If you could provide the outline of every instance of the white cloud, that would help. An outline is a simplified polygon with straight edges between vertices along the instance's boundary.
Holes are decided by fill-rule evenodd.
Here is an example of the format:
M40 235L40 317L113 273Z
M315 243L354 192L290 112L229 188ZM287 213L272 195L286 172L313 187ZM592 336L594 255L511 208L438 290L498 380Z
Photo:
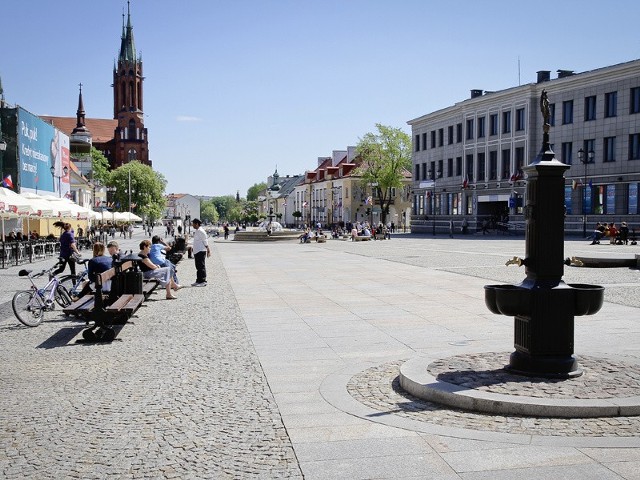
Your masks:
M204 119L202 119L198 117L190 116L180 115L175 118L179 122L200 122Z

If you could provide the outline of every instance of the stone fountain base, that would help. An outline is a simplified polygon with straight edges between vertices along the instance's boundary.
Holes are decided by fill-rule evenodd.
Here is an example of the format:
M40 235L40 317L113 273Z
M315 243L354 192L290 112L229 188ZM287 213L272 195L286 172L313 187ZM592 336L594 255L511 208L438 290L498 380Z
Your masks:
M503 367L509 363L509 352L460 355L438 360L419 357L408 361L400 367L400 386L410 394L422 399L465 410L493 414L545 417L579 418L594 417L640 416L640 365L589 356L577 356L584 373L580 377L558 380L538 377L524 376L510 373Z

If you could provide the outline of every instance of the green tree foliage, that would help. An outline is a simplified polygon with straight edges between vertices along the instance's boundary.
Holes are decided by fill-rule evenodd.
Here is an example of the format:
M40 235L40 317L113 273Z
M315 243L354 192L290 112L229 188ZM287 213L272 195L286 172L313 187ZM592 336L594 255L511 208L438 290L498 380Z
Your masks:
M268 185L264 182L260 183L258 183L249 188L247 192L247 201L255 201L257 200L259 195L260 195L266 190L267 186Z
M256 222L258 219L259 205L257 201L246 201L242 207L242 221L250 224Z
M222 196L214 197L211 199L219 215L219 221L230 221L229 217L233 208L237 203L235 197L236 196L228 195L226 196Z
M128 211L129 205L129 186L131 190L131 199L132 209L137 215L145 217L152 221L161 217L166 205L164 194L166 183L164 176L150 167L139 162L135 161L126 164L110 172L108 176L107 185L115 187L114 199L120 211Z
M219 219L219 214L213 201L209 200L201 201L200 209L201 213L201 220L204 222L218 223Z
M409 135L397 128L376 124L377 133L367 133L359 142L356 147L361 163L357 170L357 174L361 175L363 186L370 189L377 184L378 196L381 208L381 220L385 224L392 199L392 189L402 187L402 181L406 173L411 167L411 139Z
M109 163L107 158L98 150L94 147L92 147L91 152L93 176L92 180L96 180L102 184L106 184L108 180L109 176Z

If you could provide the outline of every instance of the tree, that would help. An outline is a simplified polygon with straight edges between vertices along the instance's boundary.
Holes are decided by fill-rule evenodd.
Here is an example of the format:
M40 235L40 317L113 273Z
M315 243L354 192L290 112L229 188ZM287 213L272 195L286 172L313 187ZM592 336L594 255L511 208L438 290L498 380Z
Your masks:
M206 222L217 223L219 219L219 215L215 205L210 199L206 201L201 201L200 209L201 221Z
M94 147L91 148L92 170L92 181L97 181L104 185L107 183L109 175L109 163L107 158L98 150Z
M137 161L134 161L123 165L109 173L107 185L115 187L114 200L121 210L129 210L129 198L131 202L131 207L138 215L147 217L152 221L161 217L166 205L164 193L167 182L162 174L153 170L152 168Z
M247 201L255 201L257 200L259 195L263 193L266 189L268 185L264 182L261 183L258 183L249 188L247 192Z
M365 188L370 186L377 188L378 196L381 208L381 221L386 224L386 220L392 200L392 188L402 188L405 175L411 169L411 139L409 135L397 128L376 124L377 133L367 133L359 142L356 147L361 163L356 172L362 179L362 183Z
M229 216L233 208L237 203L234 196L230 195L225 196L221 196L213 197L210 201L214 204L217 211L219 215L219 220L230 221Z

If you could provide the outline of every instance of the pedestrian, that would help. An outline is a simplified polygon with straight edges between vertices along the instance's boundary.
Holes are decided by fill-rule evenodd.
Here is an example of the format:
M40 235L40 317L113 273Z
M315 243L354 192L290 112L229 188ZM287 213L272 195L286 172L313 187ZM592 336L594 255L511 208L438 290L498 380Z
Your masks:
M468 222L466 218L467 217L463 218L461 230L462 230L462 233L466 235L468 231Z
M73 254L80 255L75 241L74 234L69 223L63 223L63 230L60 236L60 250L59 254L60 258L60 267L54 273L54 275L58 275L64 271L67 264L68 264L72 275L76 275L75 261L73 257Z
M191 285L195 287L203 287L207 285L206 276L206 266L205 261L207 257L210 257L210 248L208 244L208 237L205 231L201 227L201 221L197 218L192 219L192 225L194 229L192 237L193 236L192 250L195 258L196 276L196 282Z
M449 221L449 234L450 238L453 238L454 227L454 223L452 219L450 220Z

